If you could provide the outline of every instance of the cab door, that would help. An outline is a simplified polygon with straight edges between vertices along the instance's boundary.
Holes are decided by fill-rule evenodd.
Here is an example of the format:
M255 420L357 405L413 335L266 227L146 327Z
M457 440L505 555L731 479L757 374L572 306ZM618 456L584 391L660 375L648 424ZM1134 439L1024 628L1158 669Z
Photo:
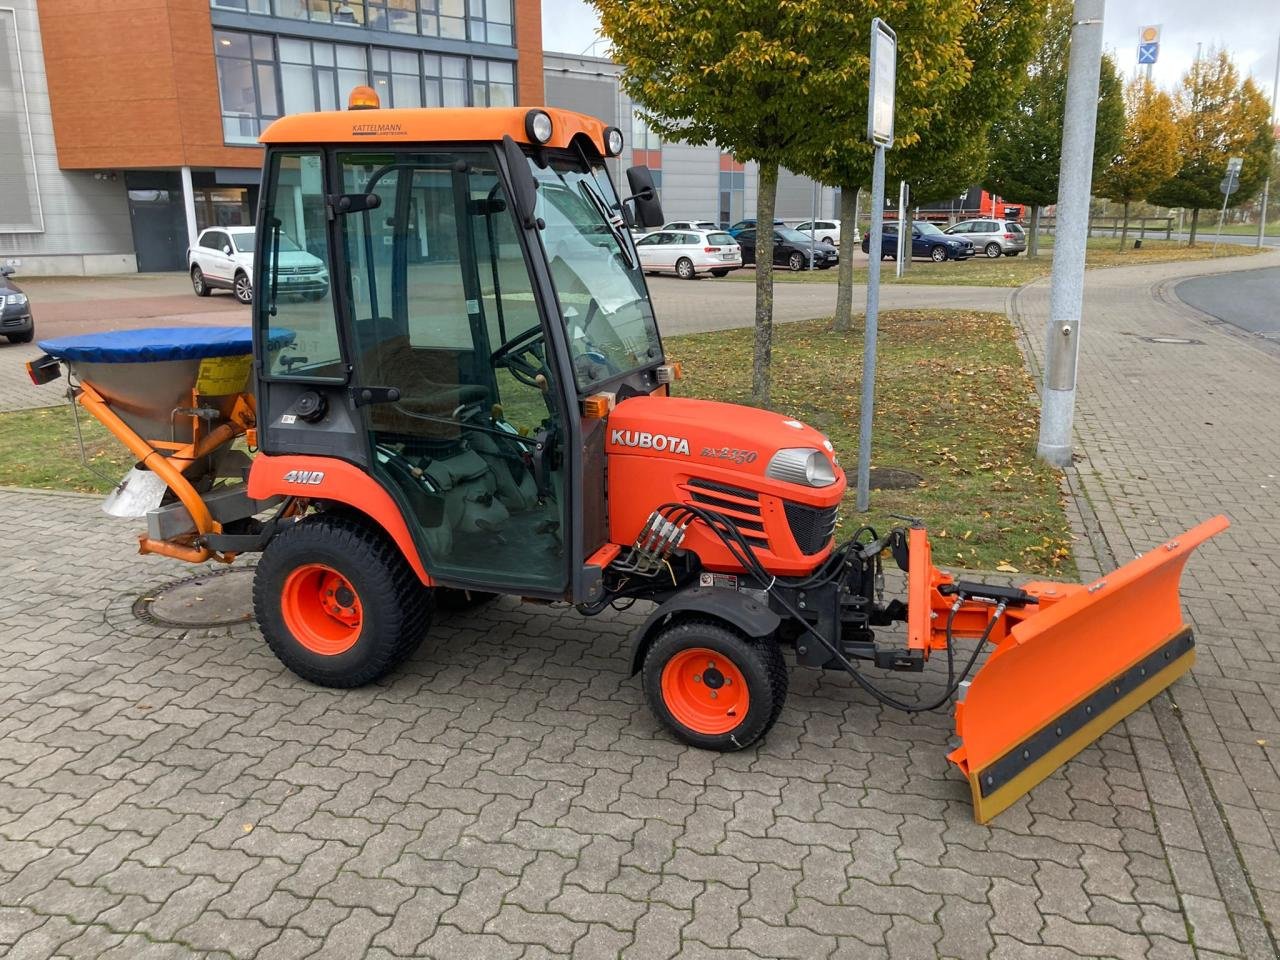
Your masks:
M338 155L339 178L345 195L378 198L376 207L340 217L339 240L346 261L354 378L371 396L362 408L375 474L398 499L419 544L428 573L443 584L560 597L567 587L569 564L565 543L565 418L560 387L509 201L490 151Z

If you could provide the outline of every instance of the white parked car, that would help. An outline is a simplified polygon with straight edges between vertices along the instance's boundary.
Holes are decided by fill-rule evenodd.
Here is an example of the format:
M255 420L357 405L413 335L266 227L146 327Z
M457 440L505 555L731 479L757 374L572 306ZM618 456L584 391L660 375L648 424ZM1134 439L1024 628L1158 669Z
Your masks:
M807 236L812 234L819 241L838 246L841 234L841 223L837 220L824 220L820 219L815 221L806 221L799 224L794 229ZM854 241L858 242L859 238L855 235Z
M701 230L671 230L663 229L646 235L636 243L642 269L647 272L673 272L683 279L693 279L700 273L708 273L717 277L724 277L730 270L742 267L741 249L736 240L726 232Z
M255 237L255 228L246 226L207 228L200 233L195 246L187 249L188 268L194 292L199 296L207 296L216 288L230 289L240 302L247 304L253 301L252 281ZM301 249L285 234L280 233L279 241L278 293L320 299L327 293L329 280L323 260Z
M663 230L693 230L716 231L721 229L719 224L711 221L673 221L664 224L661 228Z

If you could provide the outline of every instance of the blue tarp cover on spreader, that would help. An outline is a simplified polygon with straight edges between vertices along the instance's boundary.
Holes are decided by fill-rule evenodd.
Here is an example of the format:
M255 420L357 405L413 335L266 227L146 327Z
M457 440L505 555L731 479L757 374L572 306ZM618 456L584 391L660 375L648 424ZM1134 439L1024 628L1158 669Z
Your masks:
M54 358L75 362L114 363L154 362L243 355L252 353L252 329L241 326L202 326L198 327L163 327L85 334L40 341L38 346ZM287 330L272 330L267 349L277 349L293 342L294 334Z

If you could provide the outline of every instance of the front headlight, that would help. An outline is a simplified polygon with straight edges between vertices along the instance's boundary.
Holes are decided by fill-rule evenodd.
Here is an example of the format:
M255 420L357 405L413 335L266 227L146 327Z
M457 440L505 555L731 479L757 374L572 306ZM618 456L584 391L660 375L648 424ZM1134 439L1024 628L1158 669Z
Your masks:
M829 459L819 450L811 448L783 448L773 456L766 469L766 476L774 479L816 487L824 487L836 482L836 475Z
M25 294L19 293L13 293L15 294L10 294L5 297L5 303L8 305L23 305L27 303L27 298Z

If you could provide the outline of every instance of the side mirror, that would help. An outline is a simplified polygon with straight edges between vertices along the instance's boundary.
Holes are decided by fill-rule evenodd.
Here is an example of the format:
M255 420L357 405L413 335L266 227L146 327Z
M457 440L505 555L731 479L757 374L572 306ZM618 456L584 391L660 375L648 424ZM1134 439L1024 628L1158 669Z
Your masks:
M529 167L528 160L524 152L509 134L503 136L503 148L511 183L515 212L522 225L527 228L534 228L537 224L536 212L538 183Z
M232 251L232 248L229 244L223 246L222 251L225 255L231 255Z
M665 221L661 204L651 172L647 166L641 165L629 168L626 172L629 187L633 195L625 202L634 204L636 223L645 228L659 228Z
M6 264L0 267L0 276L8 277L14 275L15 269L13 266Z

